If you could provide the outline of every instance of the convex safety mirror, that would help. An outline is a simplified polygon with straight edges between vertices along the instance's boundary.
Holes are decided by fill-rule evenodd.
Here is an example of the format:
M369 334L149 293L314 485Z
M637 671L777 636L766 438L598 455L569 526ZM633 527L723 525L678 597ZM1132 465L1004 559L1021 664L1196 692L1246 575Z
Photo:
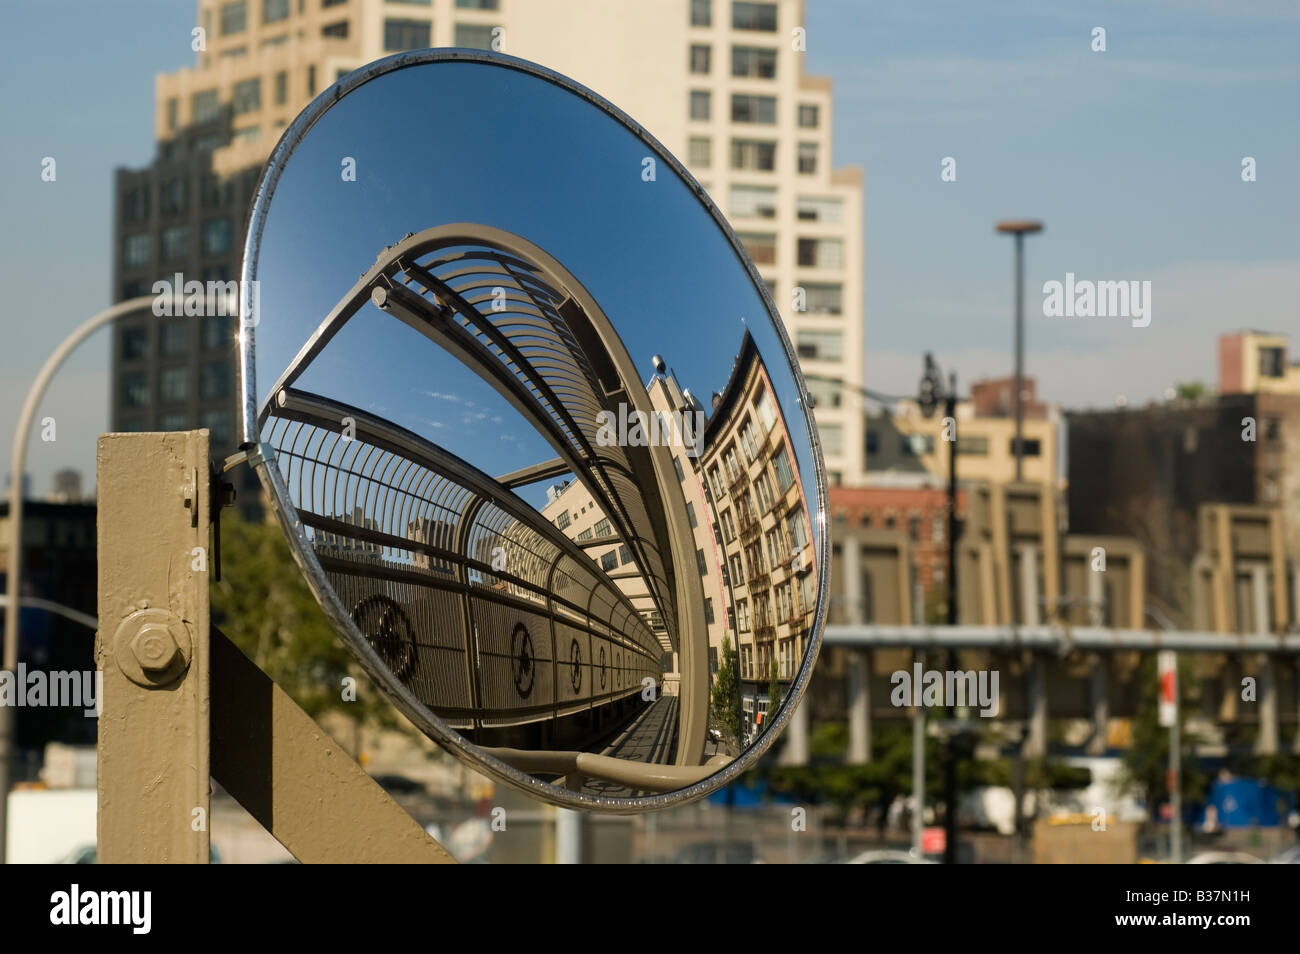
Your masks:
M377 687L421 730L476 768L556 804L607 810L641 810L707 794L738 774L771 744L807 684L822 626L827 564L822 464L802 381L770 296L735 235L701 188L658 142L615 107L566 78L524 61L467 51L425 51L381 60L340 80L295 120L272 155L253 209L243 267L243 439L260 447L258 470L302 570L336 631Z

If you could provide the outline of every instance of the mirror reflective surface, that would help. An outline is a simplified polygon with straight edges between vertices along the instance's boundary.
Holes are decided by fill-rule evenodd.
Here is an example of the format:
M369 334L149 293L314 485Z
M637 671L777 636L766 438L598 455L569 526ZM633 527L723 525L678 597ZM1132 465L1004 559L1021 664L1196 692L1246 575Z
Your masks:
M259 470L317 598L368 674L424 732L494 776L560 804L617 809L652 807L716 789L767 747L806 683L819 638L826 563L820 457L789 345L735 238L693 180L652 140L591 92L529 63L489 54L429 51L390 58L344 79L298 118L274 154L253 214L245 261L245 364L246 438L265 445Z

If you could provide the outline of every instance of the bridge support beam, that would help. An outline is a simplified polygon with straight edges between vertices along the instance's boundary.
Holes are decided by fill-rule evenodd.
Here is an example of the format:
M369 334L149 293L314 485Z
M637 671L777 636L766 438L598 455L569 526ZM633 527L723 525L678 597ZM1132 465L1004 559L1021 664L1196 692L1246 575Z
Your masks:
M869 650L850 650L848 660L848 695L849 737L848 764L858 765L867 764L871 761L871 700L870 683L873 655Z
M1108 747L1109 709L1109 674L1110 665L1107 657L1100 655L1093 655L1089 678L1089 697L1092 726L1092 734L1087 745L1087 753L1097 755L1104 754Z
M1255 749L1256 753L1262 755L1277 755L1279 744L1279 716L1277 686L1273 660L1270 655L1262 654L1259 658L1257 691L1258 707L1258 732ZM1258 564L1252 570L1253 613L1257 632L1262 635L1270 633L1272 620L1269 608L1268 567Z

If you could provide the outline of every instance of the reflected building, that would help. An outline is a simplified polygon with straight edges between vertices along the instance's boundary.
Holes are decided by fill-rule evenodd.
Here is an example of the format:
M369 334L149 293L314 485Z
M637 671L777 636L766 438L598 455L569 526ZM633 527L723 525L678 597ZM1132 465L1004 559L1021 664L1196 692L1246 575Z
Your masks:
M750 734L760 730L772 701L770 691L774 682L782 696L797 672L809 639L816 611L817 570L812 543L811 513L791 443L787 423L775 397L770 376L750 334L746 333L725 389L714 395L700 464L719 529L720 549L730 583L729 620L734 619L744 728Z
M753 736L766 720L773 681L782 696L798 671L813 624L817 592L817 573L812 542L811 513L792 450L787 423L773 394L771 379L752 337L746 332L726 386L712 396L699 455L683 444L671 448L676 473L682 487L696 547L696 570L703 584L708 635L710 680L717 676L725 638L735 650L744 733ZM620 572L627 560L617 544L600 542L608 535L608 521L581 484L571 481L553 486L542 515L587 551L616 581L633 602L649 605L648 593L635 568ZM655 410L669 414L701 408L698 400L669 373L655 373L646 387ZM675 691L676 664L666 662L665 691ZM646 610L651 625L663 628Z

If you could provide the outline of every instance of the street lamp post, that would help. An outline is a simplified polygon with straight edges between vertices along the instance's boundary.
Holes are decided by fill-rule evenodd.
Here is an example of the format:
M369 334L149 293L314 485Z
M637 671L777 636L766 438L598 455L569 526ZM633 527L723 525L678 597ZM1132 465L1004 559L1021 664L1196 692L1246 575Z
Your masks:
M1024 236L1042 231L1042 223L1029 220L1007 220L996 224L996 232L1015 235L1015 370L1014 375L1015 425L1015 478L1017 482L1023 480L1023 370L1024 356L1023 352L1024 326L1023 301L1024 297L1023 276L1023 252Z
M18 660L19 626L22 570L23 484L27 441L38 407L52 378L70 354L95 331L127 314L151 308L158 296L148 295L127 300L98 313L64 339L43 365L28 393L17 422L11 456L11 484L9 496L10 541L6 585L7 593L2 668L16 675ZM7 847L7 802L11 786L15 736L15 707L0 705L0 864L5 862Z
M932 415L941 397L944 403L945 428L950 428L947 485L947 585L946 616L949 627L958 623L957 582L957 486L956 467L958 434L956 424L957 383L955 373L950 373L946 388L939 370L931 354L926 353L924 371L920 384L918 402L925 417ZM947 756L945 762L945 833L944 862L953 865L957 859L957 792L955 730L955 709L950 698L946 707L947 739ZM949 671L956 671L958 663L956 651L949 648L946 665Z

